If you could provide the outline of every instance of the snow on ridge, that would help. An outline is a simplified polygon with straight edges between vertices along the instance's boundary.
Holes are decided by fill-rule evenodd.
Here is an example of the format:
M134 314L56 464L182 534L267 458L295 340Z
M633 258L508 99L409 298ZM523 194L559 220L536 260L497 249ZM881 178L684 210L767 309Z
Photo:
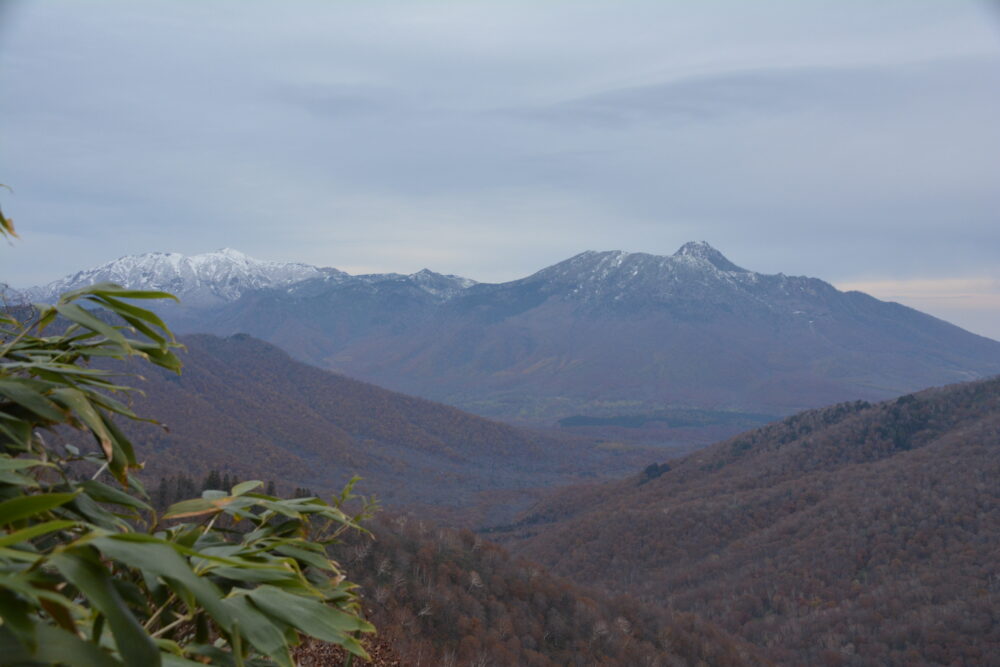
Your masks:
M685 243L674 255L656 255L639 252L629 252L621 250L597 251L589 250L540 271L530 277L541 277L569 282L592 283L621 280L628 277L641 275L658 276L663 279L670 279L679 272L704 274L705 278L714 278L728 281L756 275L737 266L705 241Z
M347 276L344 282L351 283L359 283L375 287L379 285L389 283L394 284L407 283L439 299L447 300L468 288L479 283L474 280L451 274L441 274L425 268L417 272L410 274L388 273L378 273Z
M438 274L427 269L408 275L390 273L353 276L333 268L319 268L305 263L258 260L232 248L222 248L214 251L190 256L172 252L151 252L121 257L96 267L77 272L45 285L20 291L7 288L4 292L10 301L15 298L27 301L42 302L52 301L64 292L100 282L112 282L129 288L167 291L179 297L185 306L208 306L236 300L249 291L272 288L286 288L289 295L313 293L321 284L360 283L374 285L384 282L406 280L436 298L448 299L477 282L460 276Z
M802 280L753 272L736 265L704 240L686 243L672 256L618 250L604 251L589 250L541 270L514 283L548 283L553 293L562 292L574 300L595 303L615 302L626 303L659 302L665 300L696 298L714 300L743 299L760 300L763 294L775 289L800 290L804 288Z
M63 292L99 282L111 282L135 289L151 289L172 292L189 305L205 305L234 300L248 290L282 286L308 279L341 272L334 269L323 269L305 264L257 260L229 247L217 251L190 256L169 252L153 252L122 257L102 265L67 276L41 287L30 288L22 292L32 301L50 301Z
M447 299L476 284L474 280L450 274L441 274L426 268L412 274L405 277L424 291L436 297Z

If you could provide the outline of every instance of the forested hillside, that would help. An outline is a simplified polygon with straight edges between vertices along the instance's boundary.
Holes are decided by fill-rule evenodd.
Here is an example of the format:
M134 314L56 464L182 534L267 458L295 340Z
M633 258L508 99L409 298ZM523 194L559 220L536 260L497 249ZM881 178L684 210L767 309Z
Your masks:
M538 565L509 555L504 549L468 531L444 530L418 517L386 513L370 524L375 540L356 535L335 551L339 560L360 578L366 612L380 630L379 641L389 644L397 655L406 656L402 664L429 667L469 665L521 665L527 667L565 665L677 666L686 665L762 665L756 649L692 614L669 612L660 605L643 603L623 594L609 594L552 575Z
M858 402L807 412L725 441L684 458L649 468L625 481L566 489L524 516L519 525L491 532L515 550L579 581L598 582L612 590L628 590L673 609L696 613L763 648L767 657L784 664L993 664L1000 651L1000 449L1000 379L929 390L876 405Z
M191 336L184 339L187 349L180 354L185 366L182 375L143 371L147 381L139 383L145 395L134 397L137 411L162 421L170 430L144 425L133 429L139 457L147 462L147 480L183 473L200 479L212 469L243 479L258 478L277 481L282 489L301 487L321 491L337 489L354 474L364 477L364 493L376 494L388 503L438 505L467 509L480 493L513 492L499 508L505 512L527 506L532 497L519 491L600 474L622 474L651 455L643 450L616 451L594 447L592 442L536 434L475 416L447 406L393 392L297 362L273 346L247 336Z
M359 666L412 665L514 665L537 666L572 665L764 665L759 650L693 614L675 612L622 593L611 593L555 576L536 563L510 556L505 549L470 531L445 528L421 514L385 510L363 524L369 532L348 533L329 553L356 575L365 614L379 629L378 635L365 637L362 642L373 658ZM213 469L202 480L183 474L165 478L152 490L152 498L160 512L179 499L194 498L211 489L226 488L240 481ZM341 647L311 639L295 650L296 660L305 667L343 663L346 655ZM240 524L224 521L220 527L240 531ZM296 488L293 496L311 496L310 489ZM267 484L267 494L277 484ZM351 511L355 503L343 505Z

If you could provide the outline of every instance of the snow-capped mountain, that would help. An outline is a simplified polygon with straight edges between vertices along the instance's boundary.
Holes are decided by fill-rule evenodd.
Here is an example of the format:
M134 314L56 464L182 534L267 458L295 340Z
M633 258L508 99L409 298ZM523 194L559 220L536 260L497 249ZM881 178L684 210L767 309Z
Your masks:
M284 286L310 278L347 276L335 269L317 267L301 263L289 263L257 260L229 247L217 251L190 256L168 252L155 252L123 257L94 268L81 271L40 287L24 290L24 294L32 301L49 301L66 291L101 282L109 282L136 289L163 290L178 296L185 305L195 306L208 305L235 300L250 290Z
M665 290L692 278L722 283L731 283L735 281L755 281L759 275L737 266L705 241L685 243L674 255L665 256L617 251L587 251L538 272L524 279L525 282L542 280L564 285L577 284L576 294L623 294L645 286L658 285Z
M884 398L927 387L1000 373L1000 344L898 304L883 302L858 292L842 292L818 278L761 274L739 267L705 242L694 242L667 256L617 251L582 253L519 280L490 285L435 273L349 275L335 269L254 260L231 250L190 257L161 253L125 258L46 286L30 297L36 301L90 282L103 281L174 292L194 307L171 313L166 320L180 333L250 334L278 345L303 360L397 390L429 397L486 415L538 419L684 406L778 414L843 400Z
M474 284L428 271L406 276L395 274L304 281L283 290L254 293L212 312L212 319L185 323L185 330L226 334L246 332L282 346L299 358L394 389L424 396L492 416L540 419L578 414L601 414L607 410L640 411L679 405L778 414L843 400L883 398L930 386L1000 373L1000 344L900 305L883 302L858 292L842 292L818 278L761 274L739 267L705 242L688 243L669 257L618 251L582 253L519 280L496 284Z
M705 296L707 292L720 290L727 291L736 285L757 283L764 276L736 266L710 245L702 241L686 243L673 255L665 256L619 251L587 251L513 283L525 285L544 284L547 292L582 301L628 301L657 302L691 295L693 291Z
M54 300L64 292L100 282L110 282L130 288L167 291L179 297L185 306L194 307L211 306L234 301L251 292L272 289L281 290L293 297L307 296L340 284L370 285L401 282L412 285L438 299L450 298L476 282L459 276L439 274L426 269L410 275L391 273L354 276L333 268L321 268L307 264L257 260L229 247L218 251L190 256L177 253L157 252L123 257L94 268L83 270L43 286L20 291L7 288L0 292L11 302L44 302Z
M498 290L519 289L530 292L541 292L552 298L582 304L592 309L603 308L645 310L668 307L676 312L685 311L698 312L703 318L710 310L722 308L734 312L762 311L807 314L816 312L818 304L827 302L841 293L828 283L811 277L761 274L739 267L705 241L687 243L672 255L665 256L619 251L585 252L517 281L497 286Z

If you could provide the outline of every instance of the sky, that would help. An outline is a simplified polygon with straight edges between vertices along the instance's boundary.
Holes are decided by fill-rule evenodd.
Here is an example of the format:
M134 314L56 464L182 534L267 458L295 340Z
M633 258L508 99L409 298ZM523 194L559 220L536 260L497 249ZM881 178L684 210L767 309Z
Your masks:
M672 253L687 240L706 240L739 265L762 272L810 275L917 308L1000 340L1000 32L1000 11L995 3L962 0L514 1L134 2L0 2L0 181L14 188L0 193L0 206L16 223L21 239L0 247L0 280L21 288L125 255L158 250L193 254L230 246L262 259L301 261L355 273L431 269L489 282L518 278L587 249Z

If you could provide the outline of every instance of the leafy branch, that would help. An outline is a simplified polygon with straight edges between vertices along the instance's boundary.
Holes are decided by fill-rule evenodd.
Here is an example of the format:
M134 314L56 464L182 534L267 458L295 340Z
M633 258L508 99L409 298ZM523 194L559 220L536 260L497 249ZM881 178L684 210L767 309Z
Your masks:
M292 665L291 649L304 634L343 646L351 655L366 656L357 635L375 631L361 616L355 589L326 549L347 530L363 530L359 523L374 507L366 501L353 517L345 511L354 482L328 502L316 497L285 499L256 492L261 482L243 482L228 490L208 490L200 497L175 504L159 517L133 473L141 469L133 446L116 420L147 421L114 396L131 391L114 372L92 367L92 360L132 358L180 373L179 344L159 316L134 301L173 298L167 293L131 290L104 283L64 294L57 303L23 311L0 311L0 654L7 660L34 664L115 665L267 664ZM94 443L91 450L50 445L42 433L75 431L85 434ZM13 224L0 214L0 236L14 236ZM78 481L81 466L92 466L88 472ZM224 516L229 529L217 527Z

